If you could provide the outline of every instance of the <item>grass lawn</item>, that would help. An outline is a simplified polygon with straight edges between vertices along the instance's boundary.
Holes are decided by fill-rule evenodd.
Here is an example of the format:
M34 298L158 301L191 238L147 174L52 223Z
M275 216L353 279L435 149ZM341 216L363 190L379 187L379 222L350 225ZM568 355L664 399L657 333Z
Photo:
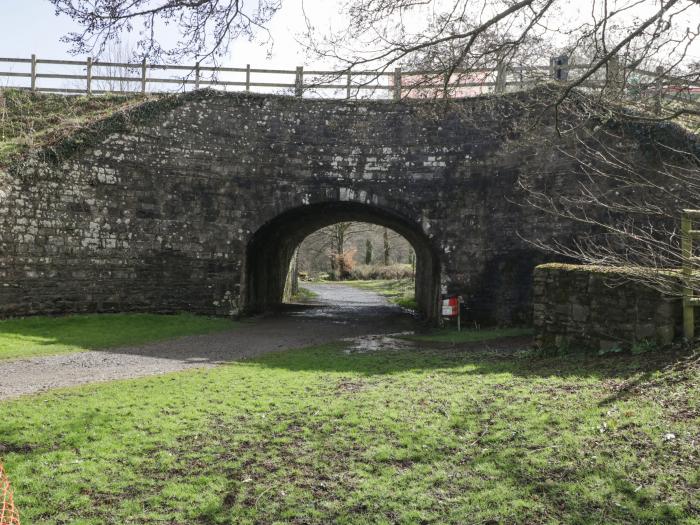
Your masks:
M0 451L12 481L24 524L225 523L422 523L699 524L700 365L697 356L660 354L544 358L522 353L467 351L455 347L431 349L422 344L412 349L351 352L339 344L278 353L258 359L205 370L75 388L0 403Z
M189 314L167 315L143 314L95 314L93 315L75 315L59 317L33 317L5 320L0 320L0 360L5 359L49 355L138 344L182 336L229 330L235 327L236 323L227 319L202 317Z
M417 309L417 304L415 300L415 281L412 279L379 279L375 280L351 280L343 281L340 283L358 288L372 291L388 298L389 301L405 308L413 309Z
M533 335L533 330L530 328L500 328L476 330L465 328L460 331L453 327L450 327L422 334L403 336L404 339L416 341L452 343L463 343L481 341L486 341L499 338L507 337L526 336Z
M318 297L317 293L307 288L300 286L298 289L298 293L292 296L291 299L293 301L299 301L303 302L306 301L310 301Z

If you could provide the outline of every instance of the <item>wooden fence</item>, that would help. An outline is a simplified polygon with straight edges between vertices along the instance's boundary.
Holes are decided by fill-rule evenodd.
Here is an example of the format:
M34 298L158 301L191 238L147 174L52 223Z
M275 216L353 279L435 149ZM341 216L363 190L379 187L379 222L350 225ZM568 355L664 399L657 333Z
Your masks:
M700 262L700 257L695 256L694 251L694 241L700 239L700 229L693 228L700 220L700 210L686 210L682 211L681 226L682 274L684 282L683 295L683 321L684 335L686 339L692 341L695 336L695 308L700 307L700 297L695 295L696 273L697 264Z
M455 71L446 86L444 73L431 71L402 71L401 67L391 71L319 70L306 70L300 66L292 70L243 67L225 67L150 64L145 61L137 63L103 62L89 58L85 61L41 59L32 54L31 58L0 58L0 67L19 70L0 70L0 86L13 87L35 91L71 94L95 94L121 92L152 93L182 91L207 87L251 91L276 91L297 96L329 96L333 98L378 98L426 97L443 92L445 87L452 96L467 96L484 93L522 89L548 78L565 83L590 66L571 64L567 56L553 57L548 65L536 66L517 66L497 64L490 68ZM620 67L617 61L612 61L606 71L597 72L582 85L587 88L627 90L631 87L658 98L681 93L691 99L700 95L700 83L665 75L661 69L654 72L637 69L630 70Z

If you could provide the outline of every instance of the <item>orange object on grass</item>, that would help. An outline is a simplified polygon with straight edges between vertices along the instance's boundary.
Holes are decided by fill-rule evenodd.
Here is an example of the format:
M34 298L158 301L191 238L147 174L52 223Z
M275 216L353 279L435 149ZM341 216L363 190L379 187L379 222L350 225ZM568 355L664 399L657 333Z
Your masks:
M14 504L13 499L13 495L8 478L1 463L0 464L0 525L20 525L19 513Z

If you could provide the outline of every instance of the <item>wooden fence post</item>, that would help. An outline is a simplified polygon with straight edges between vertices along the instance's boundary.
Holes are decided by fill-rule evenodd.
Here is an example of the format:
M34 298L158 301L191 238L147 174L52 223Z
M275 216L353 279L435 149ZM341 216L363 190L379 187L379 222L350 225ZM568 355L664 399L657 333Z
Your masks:
M550 58L550 77L555 80L560 81L567 81L569 72L568 67L569 57L565 55Z
M504 61L500 60L498 61L496 73L495 85L494 89L496 93L504 93L506 87L507 65Z
M31 91L36 91L36 82L37 66L37 62L36 55L32 53L31 58Z
M92 57L88 57L87 59L86 78L86 85L87 95L91 95L92 93L92 85L91 87L92 79L92 67L93 63L92 61Z
M141 68L141 91L142 95L145 95L146 91L146 85L147 69L146 58L144 57L142 61Z
M622 72L618 55L614 55L609 60L607 64L606 75L606 91L616 96L620 94L624 93L624 79L621 74Z
M401 68L397 67L394 71L394 85L393 96L394 100L400 100L402 93L402 75Z
M347 73L346 82L346 98L349 100L351 97L351 85L352 81L350 72Z
M199 89L200 85L200 62L198 61L195 66L195 89Z
M682 266L683 290L683 325L684 337L689 341L693 340L695 335L695 331L693 295L694 292L692 283L693 277L692 257L693 253L692 240L692 219L690 210L683 210L681 222L681 244Z
M663 87L663 76L664 70L663 66L656 66L656 73L654 95L654 113L658 116L661 112L661 103Z
M296 66L295 85L295 96L301 98L303 95L303 66Z
M251 74L250 70L251 68L250 63L246 65L245 86L245 92L249 92L251 88L250 83Z

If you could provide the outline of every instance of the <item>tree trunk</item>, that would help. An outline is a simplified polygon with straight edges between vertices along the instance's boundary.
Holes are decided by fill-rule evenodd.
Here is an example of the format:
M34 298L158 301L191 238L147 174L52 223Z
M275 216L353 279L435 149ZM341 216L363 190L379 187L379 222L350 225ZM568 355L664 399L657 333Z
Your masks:
M384 228L383 235L383 245L384 251L383 258L384 256L383 262L386 267L390 264L390 251L391 251L388 232L388 228Z

